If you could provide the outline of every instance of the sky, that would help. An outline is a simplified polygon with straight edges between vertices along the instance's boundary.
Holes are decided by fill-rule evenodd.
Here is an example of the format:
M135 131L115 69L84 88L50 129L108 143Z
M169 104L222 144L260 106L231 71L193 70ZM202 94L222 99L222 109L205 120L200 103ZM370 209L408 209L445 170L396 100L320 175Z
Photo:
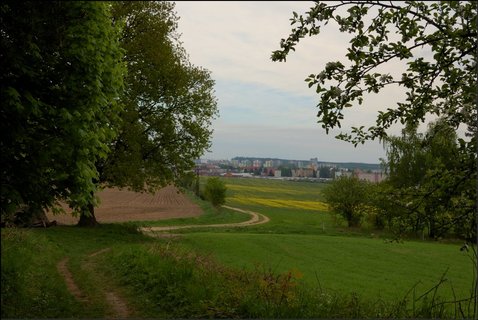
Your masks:
M309 89L304 79L310 74L320 72L327 62L339 60L344 62L350 36L339 32L337 25L327 25L318 36L303 39L292 53L287 58L287 62L273 62L270 58L273 51L280 49L280 40L287 37L291 30L290 19L294 10L302 15L315 4L311 1L177 1L174 9L180 18L178 28L182 45L188 54L191 63L209 70L215 82L215 95L218 101L219 117L212 122L212 147L203 155L203 159L230 159L236 156L306 160L317 157L319 161L379 163L385 156L385 149L377 140L356 146L334 138L339 132L349 132L352 126L372 126L375 122L377 111L389 107L391 102L401 100L404 95L397 88L365 98L363 106L357 105L346 111L341 129L325 131L317 121L317 107L318 97L313 88ZM391 128L390 134L399 134L400 128ZM398 70L396 66L389 65L390 71Z

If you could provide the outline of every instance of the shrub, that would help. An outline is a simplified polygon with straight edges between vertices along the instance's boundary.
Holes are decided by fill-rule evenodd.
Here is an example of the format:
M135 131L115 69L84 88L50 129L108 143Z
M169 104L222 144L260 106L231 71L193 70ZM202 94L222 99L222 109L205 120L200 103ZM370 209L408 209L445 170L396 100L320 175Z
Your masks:
M335 180L323 190L323 193L327 202L334 211L344 217L347 221L349 227L355 227L360 226L362 217L364 215L366 207L368 203L368 191L369 183L361 180L355 177L345 177L345 176Z
M222 182L219 178L213 177L215 178L209 178L206 183L204 191L204 194L205 198L213 204L213 206L217 207L224 204L225 203L226 193L227 188L226 187L223 181Z

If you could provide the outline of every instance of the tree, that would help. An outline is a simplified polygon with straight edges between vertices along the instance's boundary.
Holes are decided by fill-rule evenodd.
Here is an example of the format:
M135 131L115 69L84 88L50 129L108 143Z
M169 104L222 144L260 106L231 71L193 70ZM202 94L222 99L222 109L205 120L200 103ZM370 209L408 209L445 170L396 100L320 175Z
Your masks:
M332 171L331 173L332 168L330 167L326 167L322 166L324 167L320 167L319 172L319 177L322 178L331 178L332 176Z
M303 17L294 12L291 21L293 28L289 36L280 42L280 49L272 53L272 61L285 61L287 56L304 37L319 35L322 27L330 22L336 22L341 31L352 35L346 57L350 62L330 61L322 71L306 78L309 87L314 87L320 98L318 115L319 121L328 134L331 128L340 127L344 109L362 103L365 94L378 93L385 87L398 86L406 90L406 100L397 101L378 113L375 125L366 129L362 126L352 128L351 133L340 133L337 138L351 142L356 146L368 140L387 138L387 129L397 122L413 126L425 121L427 116L440 116L456 131L461 124L468 127L467 141L459 138L457 159L459 165L450 170L436 172L429 182L429 192L436 194L450 190L464 190L454 208L468 217L476 214L477 144L476 108L477 94L477 3L470 1L405 2L375 1L343 1L329 3L317 2ZM407 70L400 75L392 75L386 72L380 72L380 68L397 60L404 62ZM476 230L476 220L468 230Z
M360 226L361 220L364 213L363 210L368 203L367 201L368 197L368 182L360 180L356 177L341 176L328 185L322 190L327 203L333 210L347 220L349 227L356 227Z
M385 164L389 172L388 184L394 188L388 191L388 200L382 204L393 203L394 208L389 208L389 210L402 212L394 215L399 217L409 225L411 230L415 232L421 231L426 228L431 239L442 236L451 231L457 235L466 238L473 234L471 227L475 224L472 213L474 203L467 203L466 199L471 197L467 194L473 187L468 183L456 183L455 173L462 171L460 160L461 156L456 132L443 119L430 124L427 134L419 134L416 127L409 126L403 130L402 136L386 138L385 143L388 158ZM460 176L461 181L467 177Z
M210 145L211 129L211 121L217 114L217 105L213 89L214 83L208 71L192 65L182 47L176 30L178 17L174 11L174 3L153 1L120 1L112 3L112 14L115 21L121 21L124 25L120 41L128 71L125 81L125 89L119 101L125 108L121 115L122 123L118 136L111 145L112 151L104 161L97 161L97 167L100 174L99 184L110 186L126 187L136 191L147 191L152 192L170 183L180 186L184 176L194 168L194 160L200 157ZM89 216L83 217L86 224L95 224L93 206Z
M284 177L292 177L292 169L290 167L286 166L281 166L278 168L281 172L281 176Z
M226 193L227 189L223 181L216 177L213 177L208 179L205 185L204 194L205 198L213 204L213 206L218 207L224 204L225 204Z
M2 107L0 111L1 129L1 202L2 220L14 214L22 205L26 205L31 213L53 207L58 200L66 200L70 206L79 210L96 201L92 194L97 190L93 181L99 177L94 163L106 157L110 143L116 132L120 109L117 101L122 85L124 67L121 61L121 52L118 42L118 28L112 23L107 4L103 2L77 2L5 1L0 6L0 60L2 72L0 78Z

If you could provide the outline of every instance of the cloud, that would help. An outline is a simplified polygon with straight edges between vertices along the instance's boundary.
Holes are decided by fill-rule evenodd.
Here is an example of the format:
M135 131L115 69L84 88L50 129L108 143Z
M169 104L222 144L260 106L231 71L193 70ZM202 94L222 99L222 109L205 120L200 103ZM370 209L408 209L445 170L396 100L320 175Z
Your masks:
M271 123L284 126L303 125L308 123L314 124L316 112L314 106L314 98L310 96L289 94L277 89L267 86L232 80L218 80L216 86L217 96L222 112L221 117L225 122L232 123L264 124Z
M286 63L272 62L270 58L273 51L279 49L280 39L288 35L291 28L289 21L293 10L304 11L310 8L314 3L309 1L285 2L242 2L226 1L210 2L206 1L196 2L181 2L176 2L176 8L181 18L179 26L184 44L191 57L191 61L212 71L214 77L218 79L231 78L241 81L255 83L267 83L271 86L287 91L303 94L309 91L303 79L311 72L311 68L319 62L327 62L328 57L323 54L325 52L332 57L337 55L338 51L346 52L344 47L331 40L337 35L329 34L324 35L324 43L319 44L311 39L306 39L300 45L302 49L292 55Z
M212 157L229 158L239 155L283 156L287 158L296 157L309 158L326 154L329 161L354 161L375 162L384 155L382 147L374 141L366 146L354 148L350 144L333 139L340 129L327 135L316 120L318 97L313 88L309 89L304 79L310 74L320 72L327 62L340 60L345 63L350 35L339 31L337 25L331 23L322 28L319 35L301 40L296 51L289 55L286 62L272 62L270 58L273 51L279 49L280 40L287 37L291 31L290 19L293 11L303 14L315 5L312 1L182 1L176 3L176 11L180 17L179 26L182 41L192 63L210 70L216 83L215 89L219 108L220 118L214 121L213 152L208 154ZM391 87L378 94L370 94L365 97L363 105L356 104L351 108L344 110L343 131L348 132L354 126L373 126L379 110L396 107L396 102L405 100L404 89L397 87ZM398 76L404 71L404 62L382 64L379 71ZM388 133L396 135L400 134L401 125L397 123Z

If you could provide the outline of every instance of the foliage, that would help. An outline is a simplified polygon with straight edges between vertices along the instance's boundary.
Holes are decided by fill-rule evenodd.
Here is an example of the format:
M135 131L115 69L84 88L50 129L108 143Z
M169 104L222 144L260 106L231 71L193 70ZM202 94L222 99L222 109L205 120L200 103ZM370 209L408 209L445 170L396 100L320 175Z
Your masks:
M386 86L397 85L404 87L407 91L407 97L404 103L398 103L396 108L391 107L378 115L376 125L365 131L361 128L353 128L354 136L341 134L340 138L358 143L371 138L384 137L386 129L396 122L415 124L425 120L425 115L429 113L443 116L456 129L460 123L473 125L470 115L475 114L476 84L475 58L477 29L476 22L476 4L470 1L464 2L427 2L411 1L404 3L395 3L376 1L345 1L338 3L317 2L303 17L294 12L291 23L294 27L288 39L282 39L280 45L281 49L273 52L272 61L285 61L287 56L305 36L314 36L319 34L322 27L331 22L337 22L341 32L353 34L346 57L351 63L347 66L339 61L328 63L323 71L315 75L311 74L306 80L310 87L316 86L316 91L320 96L318 118L326 130L340 125L344 108L351 107L353 102L362 103L364 93L377 93ZM396 77L387 73L378 73L378 67L394 60L402 60L407 63L407 71ZM391 36L394 30L398 37ZM427 59L422 55L427 51Z
M279 170L281 171L281 176L284 177L292 177L292 169L290 167L286 166L279 166L278 169Z
M280 40L280 49L273 52L272 61L285 61L287 56L304 37L319 35L322 28L330 22L338 25L341 32L351 34L350 44L346 58L349 62L333 61L327 63L321 72L308 76L306 81L310 87L314 87L320 98L318 115L319 121L327 131L340 125L345 109L362 103L365 95L378 93L389 87L398 86L405 91L406 97L404 101L393 101L382 111L378 112L375 125L368 128L353 126L351 134L341 133L336 137L351 142L356 145L371 139L387 139L387 129L399 122L409 128L413 128L430 117L440 117L455 131L461 127L467 127L466 139L458 139L458 148L437 147L441 150L454 153L451 158L453 165L444 162L440 165L435 163L431 168L419 167L425 160L416 151L413 165L414 169L420 171L419 176L409 172L407 177L413 180L426 175L426 184L421 186L411 207L437 203L428 211L438 209L446 216L453 216L443 224L467 226L461 233L467 240L476 241L476 224L471 217L476 212L477 146L477 68L477 4L472 1L445 1L431 2L411 1L403 2L369 1L342 1L337 3L318 2L303 16L294 12L291 22L293 28L288 38ZM419 139L411 142L410 148L421 147L429 143L427 150L437 149L436 139ZM390 74L387 65L401 62L405 69L401 74ZM403 166L409 165L404 159ZM420 147L415 143L420 140Z
M349 177L345 176L341 176L326 187L323 191L324 196L329 206L335 211L346 219L349 227L356 227L360 225L362 217L366 213L368 201L368 189L369 183L361 180L353 176Z
M182 177L189 174L194 165L193 160L200 157L210 145L211 121L217 114L217 104L213 90L214 83L208 71L193 65L188 61L188 57L181 45L177 31L177 18L173 2L143 1L119 1L112 3L112 13L115 20L124 21L124 26L121 38L121 46L124 50L128 71L125 81L125 89L120 100L125 109L122 115L123 123L118 137L113 143L112 152L105 162L97 163L102 174L101 181L113 186L128 187L138 191L145 190L153 191L170 183L181 184Z
M93 181L99 176L94 163L106 157L110 143L116 132L120 109L117 101L122 85L124 67L121 61L122 52L118 43L119 29L111 22L107 2L80 2L72 1L47 3L34 1L5 1L0 6L0 23L1 37L0 58L2 71L0 78L2 108L0 112L1 128L1 205L2 217L16 211L20 205L25 204L33 210L51 208L57 199L67 200L70 206L78 208L95 201L91 193L97 189Z
M225 183L217 177L213 177L208 179L205 185L204 190L204 195L207 200L211 202L213 206L218 207L226 203L226 193L227 189Z
M452 127L441 119L430 125L426 134L418 134L416 127L408 127L404 129L401 137L390 137L385 140L387 151L387 160L385 164L389 171L389 180L387 184L393 188L386 190L388 200L381 203L387 206L392 202L394 208L387 208L402 226L408 226L408 230L415 232L421 232L426 228L429 237L434 238L442 237L450 233L465 239L471 239L476 237L476 203L472 201L473 197L471 193L474 187L468 177L463 175L471 169L463 168L461 159L465 156L459 146L457 136Z
M319 174L318 174L320 178L333 178L333 168L331 167L321 167L319 170Z

